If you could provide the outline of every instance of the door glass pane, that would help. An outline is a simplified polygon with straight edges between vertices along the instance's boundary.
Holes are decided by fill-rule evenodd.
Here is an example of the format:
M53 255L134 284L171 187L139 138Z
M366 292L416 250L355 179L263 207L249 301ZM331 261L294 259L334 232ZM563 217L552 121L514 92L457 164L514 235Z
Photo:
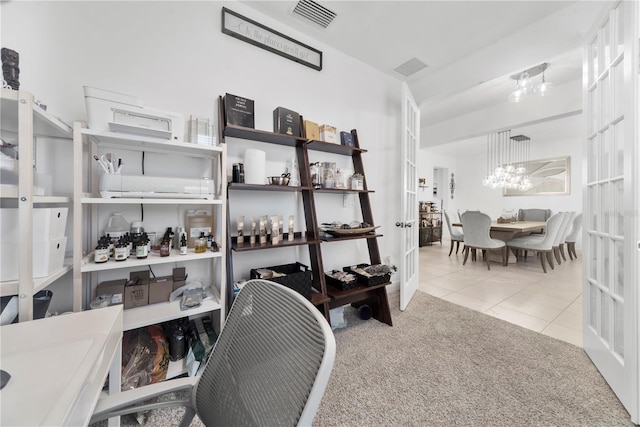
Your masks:
M623 52L624 46L624 2L620 2L616 9L614 9L613 14L615 17L615 25L614 32L615 41L614 39L615 47L615 56Z
M595 134L599 128L599 116L600 110L597 108L598 104L599 84L592 88L588 93L589 99L588 98L589 106L589 110L590 116L588 121L589 129L589 135Z
M624 297L624 241L616 241L615 244L614 275L613 293L621 297Z
M596 37L592 42L590 46L590 53L591 63L589 79L589 85L594 83L598 75L599 70L598 63L599 58L598 57L598 38Z
M606 179L610 177L609 173L611 160L611 128L608 128L603 131L601 135L600 154L600 170L599 179L602 180Z
M599 206L600 202L598 196L597 198L599 185L593 185L589 187L588 193L590 209L589 209L591 216L590 220L588 224L591 230L595 231L599 231L599 227L598 220L600 211Z
M624 172L624 119L617 123L614 127L613 136L614 140L612 146L614 161L613 171L612 176L622 176Z
M600 185L600 203L598 207L601 212L601 223L599 229L601 231L604 233L609 233L610 228L609 228L611 208L609 198L609 182Z
M607 73L600 82L600 96L601 118L600 127L605 126L610 123L611 119L610 113L611 111L611 92L610 73Z
M597 151L598 141L597 137L593 137L587 141L588 158L587 162L588 178L588 182L590 183L597 180L598 150Z
M602 245L602 271L601 278L601 286L607 289L610 289L610 283L611 261L611 248L614 242L604 237L601 241Z
M597 266L598 268L598 243L599 237L591 234L590 238L589 259L590 257L589 268L589 279L595 282L599 281L597 275L598 271Z
M609 332L610 328L609 321L609 307L611 300L605 292L599 292L600 296L600 301L601 305L600 310L601 310L600 321L600 336L605 342L609 343Z
M598 301L598 293L599 291L596 285L590 282L589 287L589 325L597 331L597 315L598 311L597 307Z
M610 65L611 61L611 38L610 21L607 21L603 26L601 35L603 43L603 51L601 56L602 62L602 70L605 70Z
M624 358L624 304L619 301L614 300L614 337L613 349L620 357Z
M614 202L613 229L613 234L617 236L624 236L624 180L618 180L613 183L615 203Z
M624 102L625 98L624 83L624 61L620 61L613 67L611 73L612 79L611 83L613 90L613 118L617 118L623 114Z

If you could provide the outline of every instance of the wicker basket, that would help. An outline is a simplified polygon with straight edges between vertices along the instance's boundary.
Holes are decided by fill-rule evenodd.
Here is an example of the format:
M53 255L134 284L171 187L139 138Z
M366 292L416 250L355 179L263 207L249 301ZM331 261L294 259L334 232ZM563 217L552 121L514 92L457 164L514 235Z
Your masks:
M344 281L337 279L333 277L328 274L325 274L326 283L338 289L343 291L348 290L353 288L358 284L356 279L349 281ZM331 273L337 272L339 270L332 270Z
M368 287L382 284L390 282L391 272L384 275L367 277L352 270L352 268L365 268L371 264L359 264L355 266L348 266L343 268L344 271L349 272L355 275L358 283Z

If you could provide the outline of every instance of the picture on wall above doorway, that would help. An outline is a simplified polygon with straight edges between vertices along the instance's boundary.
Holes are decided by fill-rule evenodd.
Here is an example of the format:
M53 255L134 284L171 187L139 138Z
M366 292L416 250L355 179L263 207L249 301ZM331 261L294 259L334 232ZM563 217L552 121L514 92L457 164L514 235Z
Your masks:
M542 195L546 196L553 195L566 195L570 194L570 156L561 157L537 160L531 160L527 167L529 179L531 183L531 187L526 190L522 190L507 188L503 188L503 196L523 196Z

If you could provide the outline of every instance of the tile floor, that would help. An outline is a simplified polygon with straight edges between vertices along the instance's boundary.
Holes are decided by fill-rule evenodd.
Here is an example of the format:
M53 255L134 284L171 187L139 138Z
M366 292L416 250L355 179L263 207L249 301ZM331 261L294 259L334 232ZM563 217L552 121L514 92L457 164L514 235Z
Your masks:
M567 260L544 273L536 256L530 254L525 262L511 263L506 267L497 262L492 262L490 271L480 257L474 262L470 258L463 267L462 244L458 254L449 255L449 241L443 241L442 246L438 243L420 248L420 277L419 290L434 296L481 312L581 347L582 343L582 291L581 287L582 265L580 255L577 260L571 261L567 254Z

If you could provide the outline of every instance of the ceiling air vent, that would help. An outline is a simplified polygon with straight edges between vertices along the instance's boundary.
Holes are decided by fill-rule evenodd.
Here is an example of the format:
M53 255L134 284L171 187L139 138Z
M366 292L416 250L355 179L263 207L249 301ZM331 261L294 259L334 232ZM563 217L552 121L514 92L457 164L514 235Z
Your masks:
M293 9L292 13L307 20L324 29L326 29L330 23L334 20L337 15L336 13L316 2L311 0L300 0Z
M427 64L416 58L413 58L405 62L393 70L406 77L408 77L427 67Z

